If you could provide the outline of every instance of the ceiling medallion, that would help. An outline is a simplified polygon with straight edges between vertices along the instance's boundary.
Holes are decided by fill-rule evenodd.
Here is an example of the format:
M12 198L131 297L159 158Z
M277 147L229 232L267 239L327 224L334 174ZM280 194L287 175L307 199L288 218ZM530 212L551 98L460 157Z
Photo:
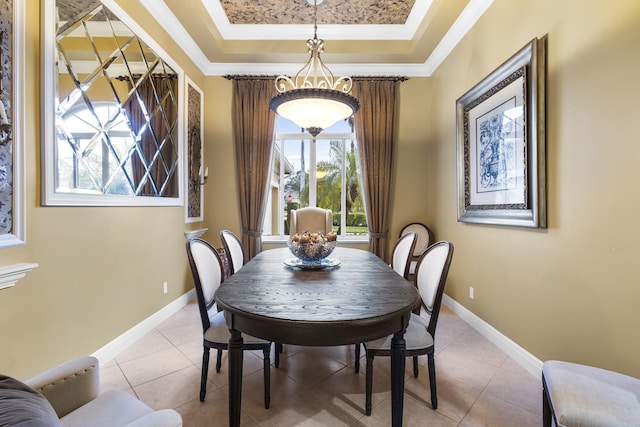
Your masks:
M319 55L324 52L324 41L317 38L317 0L314 0L314 38L307 40L307 47L310 57L308 61L293 78L283 75L276 78L275 83L278 94L270 100L269 107L279 115L290 120L311 134L315 138L322 131L340 120L344 120L358 111L360 107L359 101L350 94L352 87L352 79L347 75L336 79L331 72L323 63Z

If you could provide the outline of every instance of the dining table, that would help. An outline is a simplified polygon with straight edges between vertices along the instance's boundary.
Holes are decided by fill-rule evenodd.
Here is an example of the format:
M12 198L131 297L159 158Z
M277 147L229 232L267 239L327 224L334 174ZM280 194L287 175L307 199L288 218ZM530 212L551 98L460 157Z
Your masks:
M392 427L402 426L404 390L405 348L404 333L408 325L412 310L418 306L420 298L416 287L394 271L391 267L372 252L338 246L322 266L298 264L287 247L261 251L239 270L224 281L217 291L215 297L217 304L223 311L230 333L228 350L229 378L229 425L235 427L240 425L242 389L243 343L242 333L277 343L305 346L336 346L362 343L391 335L391 395Z

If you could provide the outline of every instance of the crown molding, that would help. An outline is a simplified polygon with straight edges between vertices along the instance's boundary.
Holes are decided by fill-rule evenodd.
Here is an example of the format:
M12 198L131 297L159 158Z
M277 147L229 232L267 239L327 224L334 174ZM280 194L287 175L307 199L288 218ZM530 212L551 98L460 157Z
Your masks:
M440 65L491 5L494 0L471 0L429 57L424 63L364 64L332 64L331 67L337 75L403 75L410 77L430 77ZM222 76L230 74L259 74L268 75L295 74L302 64L278 63L222 63L209 61L186 30L173 14L163 0L140 0L142 4L157 21L165 28L171 28L171 35L205 76ZM367 29L359 30L355 27L374 27L380 36L383 26L348 26L347 34L344 27L336 29L334 33L330 32L332 26L322 26L323 39L334 37L344 40L354 40L363 34L351 35ZM258 26L244 29L243 40L267 38L267 33L255 34L256 28L269 27L278 27L278 31L284 31L289 27L297 27L300 32L292 39L301 40L308 36L308 26ZM431 0L417 0L408 20L406 26L415 26L431 5ZM229 22L219 2L206 2L205 5L216 25L223 20L230 26ZM391 36L386 33L378 39L391 40ZM277 39L286 39L281 32ZM225 29L217 28L224 35ZM391 26L398 32L398 26ZM369 37L368 40L379 40ZM412 31L414 35L417 28ZM228 37L240 37L231 35Z

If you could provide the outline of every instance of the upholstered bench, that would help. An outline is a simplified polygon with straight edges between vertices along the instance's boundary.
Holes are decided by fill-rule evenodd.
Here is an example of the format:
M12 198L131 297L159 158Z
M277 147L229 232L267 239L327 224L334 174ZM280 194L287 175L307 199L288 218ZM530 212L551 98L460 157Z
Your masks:
M546 361L543 365L542 377L543 391L543 426L548 427L552 426L552 421L559 427L609 427L640 426L640 379L635 378L611 371L573 363L558 361Z

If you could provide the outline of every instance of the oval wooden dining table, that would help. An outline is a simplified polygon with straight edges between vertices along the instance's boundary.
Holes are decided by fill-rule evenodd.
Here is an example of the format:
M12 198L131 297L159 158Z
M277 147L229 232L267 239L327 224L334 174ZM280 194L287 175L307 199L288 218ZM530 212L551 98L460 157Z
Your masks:
M229 426L240 426L242 387L243 344L242 333L279 343L307 346L332 346L362 343L393 334L391 361L392 426L402 426L404 387L405 349L404 332L408 324L412 310L420 303L419 295L414 285L404 279L373 253L363 250L339 247L331 254L330 259L339 261L339 265L331 268L310 270L286 266L284 261L293 256L287 248L262 251L222 284L216 294L217 304L224 310L226 321L231 333L229 344Z

